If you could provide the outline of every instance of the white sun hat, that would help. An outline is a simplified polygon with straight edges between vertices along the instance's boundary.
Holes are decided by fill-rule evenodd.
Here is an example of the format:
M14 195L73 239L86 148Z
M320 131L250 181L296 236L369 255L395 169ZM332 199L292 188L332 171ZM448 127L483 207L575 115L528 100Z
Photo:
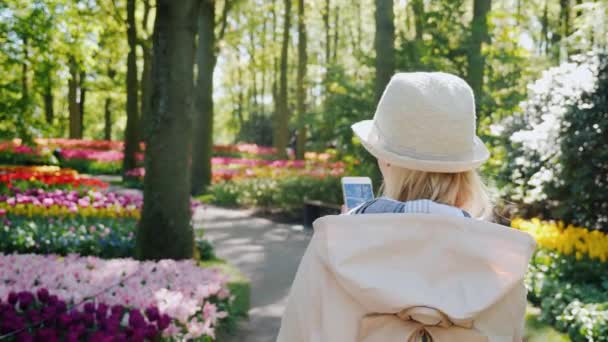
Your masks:
M373 120L363 120L352 125L353 131L360 139L364 147L377 158L394 165L419 171L453 173L475 169L489 158L489 152L475 132L476 128L475 104L473 91L463 79L451 74L439 72L416 72L412 73L397 73L390 80L378 104Z

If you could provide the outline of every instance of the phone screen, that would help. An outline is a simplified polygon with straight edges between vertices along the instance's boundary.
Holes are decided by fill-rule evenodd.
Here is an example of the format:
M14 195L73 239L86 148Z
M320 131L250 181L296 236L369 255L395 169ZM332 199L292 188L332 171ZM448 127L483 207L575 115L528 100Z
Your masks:
M359 183L345 183L343 185L345 196L345 204L348 209L352 209L361 204L373 199L373 192L371 184Z

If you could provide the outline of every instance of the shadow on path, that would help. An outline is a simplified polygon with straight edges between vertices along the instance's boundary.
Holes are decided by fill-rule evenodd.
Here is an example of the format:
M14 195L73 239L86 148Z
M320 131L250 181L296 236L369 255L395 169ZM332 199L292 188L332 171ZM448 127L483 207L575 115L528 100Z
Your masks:
M249 321L242 322L235 336L221 342L243 341L260 342L275 341L289 290L299 263L311 236L311 232L302 230L302 226L275 223L266 219L252 216L252 211L217 208L217 207L198 208L194 215L195 227L204 229L206 237L211 241L218 256L227 260L237 267L251 279L251 308L249 312Z

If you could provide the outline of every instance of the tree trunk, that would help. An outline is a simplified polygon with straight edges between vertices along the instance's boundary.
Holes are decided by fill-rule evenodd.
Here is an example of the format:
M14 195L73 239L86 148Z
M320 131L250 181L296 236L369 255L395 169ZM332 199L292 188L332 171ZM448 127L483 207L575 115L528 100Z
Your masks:
M393 0L375 0L376 4L375 21L376 29L374 42L376 55L375 62L376 71L375 84L375 92L376 100L380 99L385 87L388 83L394 72L395 64L395 55L394 48L395 32L393 6Z
M325 32L325 59L326 67L328 67L330 62L331 50L331 46L330 23L330 11L331 5L330 0L325 0L325 7L322 14L322 19L324 24Z
M424 0L412 0L412 9L414 14L415 32L415 39L418 43L423 41L425 17Z
M144 180L144 202L136 238L136 250L138 259L187 259L193 256L194 235L190 222L190 171L189 158L191 150L192 126L193 58L197 16L199 12L200 0L184 0L177 2L170 0L158 0L153 41L152 81L151 109L145 130L146 151L145 158L146 176Z
M549 51L549 46L548 25L549 27L548 18L548 1L550 0L545 0L543 11L543 14L541 20L541 45L539 48L540 52L546 54L544 55L548 55Z
M143 66L140 84L141 93L139 117L137 131L138 140L141 140L141 136L144 129L144 125L146 113L148 113L150 109L150 99L151 77L151 39L148 29L148 23L152 6L149 0L143 0L144 8L144 14L142 18L142 31L146 33L146 37L139 44L142 50L143 62Z
M278 60L275 53L273 56L273 68L271 89L274 107L274 115L276 118L277 102L278 102L277 77L279 73L278 66ZM277 37L278 33L277 26L278 26L277 21L276 0L273 0L272 7L272 16L273 28L272 37L273 43L277 43Z
M487 15L491 8L491 0L474 0L473 18L471 24L471 41L467 57L468 63L467 76L469 84L473 90L478 105L478 109L483 96L483 79L484 75L485 59L482 53L482 43L489 41L488 27L487 22Z
M275 139L274 144L277 149L278 158L286 158L286 149L288 144L289 136L288 126L289 116L287 100L287 67L290 23L291 5L291 0L284 0L284 17L283 36L280 61L280 74L278 94L278 100L276 106L275 131Z
M422 0L413 0L412 5L412 9L414 17L414 24L415 34L414 47L412 50L412 54L414 61L414 65L417 69L423 67L421 60L421 56L423 55L424 43L423 39L425 22L426 22L425 14L424 1Z
M305 15L304 0L298 0L298 57L297 80L297 116L298 128L296 140L296 159L304 159L306 139L306 127L305 123L306 105L306 86L307 54L307 41L305 19Z
M54 99L52 89L53 84L51 71L47 70L46 81L44 89L43 99L45 112L45 116L47 124L52 124L54 120Z
M249 37L250 47L249 52L250 58L249 65L251 73L252 84L252 92L251 97L252 101L252 105L249 110L250 113L257 113L259 101L258 102L257 75L259 70L257 60L256 53L255 32L255 28L250 26L249 31Z
M25 106L30 106L26 103L29 101L29 97L28 74L28 63L29 57L28 42L28 38L24 36L23 41L23 53L24 57L22 65L22 81L21 98Z
M152 52L148 42L144 42L141 46L143 55L143 67L141 79L140 83L141 93L141 100L139 117L137 129L137 133L138 141L141 140L141 135L144 129L144 122L145 122L147 113L150 111L150 107L151 81L151 61L152 57L151 54Z
M126 89L127 97L126 101L127 121L125 130L124 141L123 177L127 171L136 168L136 153L138 149L139 142L139 138L137 133L139 124L138 105L138 81L136 55L137 41L137 37L135 17L135 0L127 0L127 38L129 47L129 51L127 57L127 72Z
M112 140L112 127L111 106L111 99L112 98L108 97L105 99L104 112L104 139L107 140Z
M216 62L215 49L215 1L211 0L205 0L201 2L200 13L198 17L198 36L197 59L198 72L197 76L195 93L194 136L192 171L192 183L191 194L197 194L202 193L211 182L212 176L211 162L213 143L213 75Z
M82 138L84 130L84 122L85 102L87 90L85 86L86 73L83 71L81 71L79 77L79 101L78 101L80 120L80 134L81 138Z
M78 69L75 60L71 56L69 64L69 69L70 77L68 80L68 99L69 121L69 138L74 139L82 139L82 125L81 121L80 108L79 104L77 100L78 80Z
M262 101L260 101L260 111L259 115L263 117L265 114L265 101L264 99L266 94L267 64L266 65L267 57L267 49L263 48L261 52L261 62L262 60L261 66L262 70L261 73L261 88L260 92ZM262 35L260 45L266 48L267 34L267 18L265 14L263 17Z
M562 52L567 54L567 50L565 45L567 37L570 35L570 31L571 5L570 0L560 0L560 49L559 56L562 57Z
M336 5L336 8L334 12L334 39L333 48L334 46L332 59L334 64L337 64L339 39L339 33L340 29L339 18L340 9L338 5Z

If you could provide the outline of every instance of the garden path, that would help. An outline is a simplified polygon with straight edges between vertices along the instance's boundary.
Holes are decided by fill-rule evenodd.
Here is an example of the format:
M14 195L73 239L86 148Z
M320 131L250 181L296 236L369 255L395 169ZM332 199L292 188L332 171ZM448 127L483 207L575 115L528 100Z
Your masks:
M198 208L194 215L195 228L204 228L206 237L212 242L217 256L227 260L241 270L251 281L251 307L249 313L249 320L240 323L235 335L220 342L268 342L275 341L291 284L301 258L313 232L301 228L303 226L276 223L263 218L254 217L251 210L235 210L209 206L203 208Z

